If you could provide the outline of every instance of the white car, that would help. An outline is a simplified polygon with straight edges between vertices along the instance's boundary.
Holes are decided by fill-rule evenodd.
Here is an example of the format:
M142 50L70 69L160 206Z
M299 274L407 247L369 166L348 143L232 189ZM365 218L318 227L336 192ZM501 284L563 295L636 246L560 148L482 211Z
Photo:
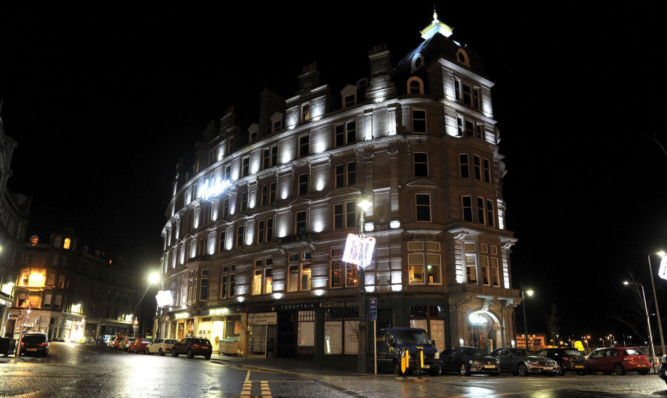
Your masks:
M171 352L174 344L178 341L171 339L158 338L151 343L146 349L146 354L158 354L162 356Z

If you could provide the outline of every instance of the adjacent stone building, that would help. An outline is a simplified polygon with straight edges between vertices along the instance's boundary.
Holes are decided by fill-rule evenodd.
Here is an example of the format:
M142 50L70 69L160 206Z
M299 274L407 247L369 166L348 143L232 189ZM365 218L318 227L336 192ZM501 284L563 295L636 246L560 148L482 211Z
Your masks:
M369 52L370 75L337 89L320 83L316 65L307 66L299 77L297 93L287 99L267 90L261 94L259 122L239 127L231 110L206 130L196 148L196 159L191 169L178 165L163 230L164 250L161 262L163 276L158 334L167 337L202 336L213 340L215 348L225 353L355 362L360 348L372 353L372 344L360 345L359 341L372 341L372 324L360 328L360 301L367 319L375 316L377 328L393 325L426 328L440 351L448 346L473 345L487 349L514 345L513 313L521 298L511 284L510 249L516 240L505 228L505 204L502 193L502 178L505 172L492 105L492 82L486 77L479 55L451 38L452 30L434 17L432 24L422 31L423 43L394 66L388 49L381 45ZM373 203L363 214L365 235L376 240L372 261L364 272L362 301L357 266L342 261L347 235L359 233L362 198ZM367 299L376 298L376 306L369 313Z
M140 283L139 278L126 266L114 262L102 253L98 251L89 250L86 246L80 247L76 236L71 233L54 233L48 242L42 244L37 236L32 236L26 245L20 258L18 277L16 281L13 305L11 309L7 329L13 332L13 337L18 338L22 324L24 331L45 332L50 339L61 339L67 341L79 341L84 337L97 337L119 333L128 334L132 332L132 323L136 316L136 306L139 301L138 287Z

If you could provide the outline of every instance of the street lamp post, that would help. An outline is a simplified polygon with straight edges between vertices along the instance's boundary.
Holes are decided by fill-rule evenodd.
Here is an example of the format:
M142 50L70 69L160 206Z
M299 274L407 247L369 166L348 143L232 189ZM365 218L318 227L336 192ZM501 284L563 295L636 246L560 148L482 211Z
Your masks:
M535 292L531 289L527 289L529 290L522 290L521 293L523 301L522 302L523 311L524 327L524 334L525 338L524 342L526 350L527 349L529 349L529 341L527 324L526 309L526 295L528 295L528 297L532 297L534 293Z
M650 345L652 354L651 365L655 374L655 350L653 342L653 338L651 329L650 320L647 303L646 299L645 292L643 285L639 283L633 282L623 281L624 285L630 285L630 284L639 286L641 288L642 296L644 304L647 323L648 332L649 340Z
M662 326L662 322L659 309L658 302L654 280L652 269L651 260L651 253L648 256L648 262L650 274L650 278L654 297L654 301L656 312L658 328L660 336L662 355L666 355L664 338ZM661 258L665 256L665 253L661 251L661 252L657 253Z
M358 265L359 293L359 305L358 303L359 318L358 365L358 373L366 373L367 328L365 297L365 267L361 263ZM363 239L365 235L365 223L364 216L373 204L368 200L363 197L358 204L361 210L359 236Z

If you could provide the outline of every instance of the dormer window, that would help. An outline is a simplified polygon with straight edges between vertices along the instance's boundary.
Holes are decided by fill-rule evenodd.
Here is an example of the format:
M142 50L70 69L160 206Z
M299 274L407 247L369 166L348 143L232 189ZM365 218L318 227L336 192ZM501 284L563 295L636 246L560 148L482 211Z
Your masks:
M258 125L255 123L253 123L249 129L249 143L252 143L257 141L258 137Z
M347 108L353 106L357 103L357 87L352 85L347 85L341 92L342 101L343 105L343 108Z
M416 77L412 76L414 77L409 78L407 82L407 88L408 94L424 94L423 82L420 78Z
M275 133L283 129L283 114L279 112L275 112L271 117L271 133Z

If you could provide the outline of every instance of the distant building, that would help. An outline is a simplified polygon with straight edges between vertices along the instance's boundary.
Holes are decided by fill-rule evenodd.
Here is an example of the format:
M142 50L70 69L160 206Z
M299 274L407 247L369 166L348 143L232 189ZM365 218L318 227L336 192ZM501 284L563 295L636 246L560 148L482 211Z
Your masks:
M5 134L2 118L0 116L0 337L4 337L7 333L6 326L8 310L11 306L14 285L18 272L16 268L25 239L30 203L29 198L24 195L13 193L7 188L7 183L12 174L10 166L12 159L13 152L17 145L16 141ZM0 113L2 109L2 104L0 100Z
M488 349L514 345L513 307L521 301L518 292L511 285L510 249L516 239L505 228L505 202L501 191L505 169L498 145L500 139L493 113L491 90L493 83L486 78L480 58L470 49L450 39L451 29L434 17L434 22L421 33L425 41L393 67L390 53L383 45L369 52L370 76L338 89L319 83L317 66L308 66L298 78L298 91L286 100L267 90L261 94L259 121L245 128L237 125L232 110L203 133L191 174L179 163L162 233L164 240L162 298L158 335L179 338L189 335L211 338L217 349L245 355L306 358L354 362L359 352L359 272L354 264L342 261L347 237L360 231L361 199L372 201L372 206L363 214L365 235L376 239L372 261L365 271L365 299L377 298L377 307L365 317L377 316L377 329L388 325L426 328L440 350L449 346L472 345ZM367 341L372 342L372 325L368 325Z
M70 233L51 234L50 242L40 244L38 236L32 236L21 254L19 273L15 288L14 300L6 330L13 331L14 337L18 337L22 326L25 331L45 332L50 339L62 339L68 341L78 341L84 337L96 337L118 333L131 333L135 307L139 299L137 288L139 279L123 265L114 263L100 252L89 252L86 247L79 247L77 238Z

